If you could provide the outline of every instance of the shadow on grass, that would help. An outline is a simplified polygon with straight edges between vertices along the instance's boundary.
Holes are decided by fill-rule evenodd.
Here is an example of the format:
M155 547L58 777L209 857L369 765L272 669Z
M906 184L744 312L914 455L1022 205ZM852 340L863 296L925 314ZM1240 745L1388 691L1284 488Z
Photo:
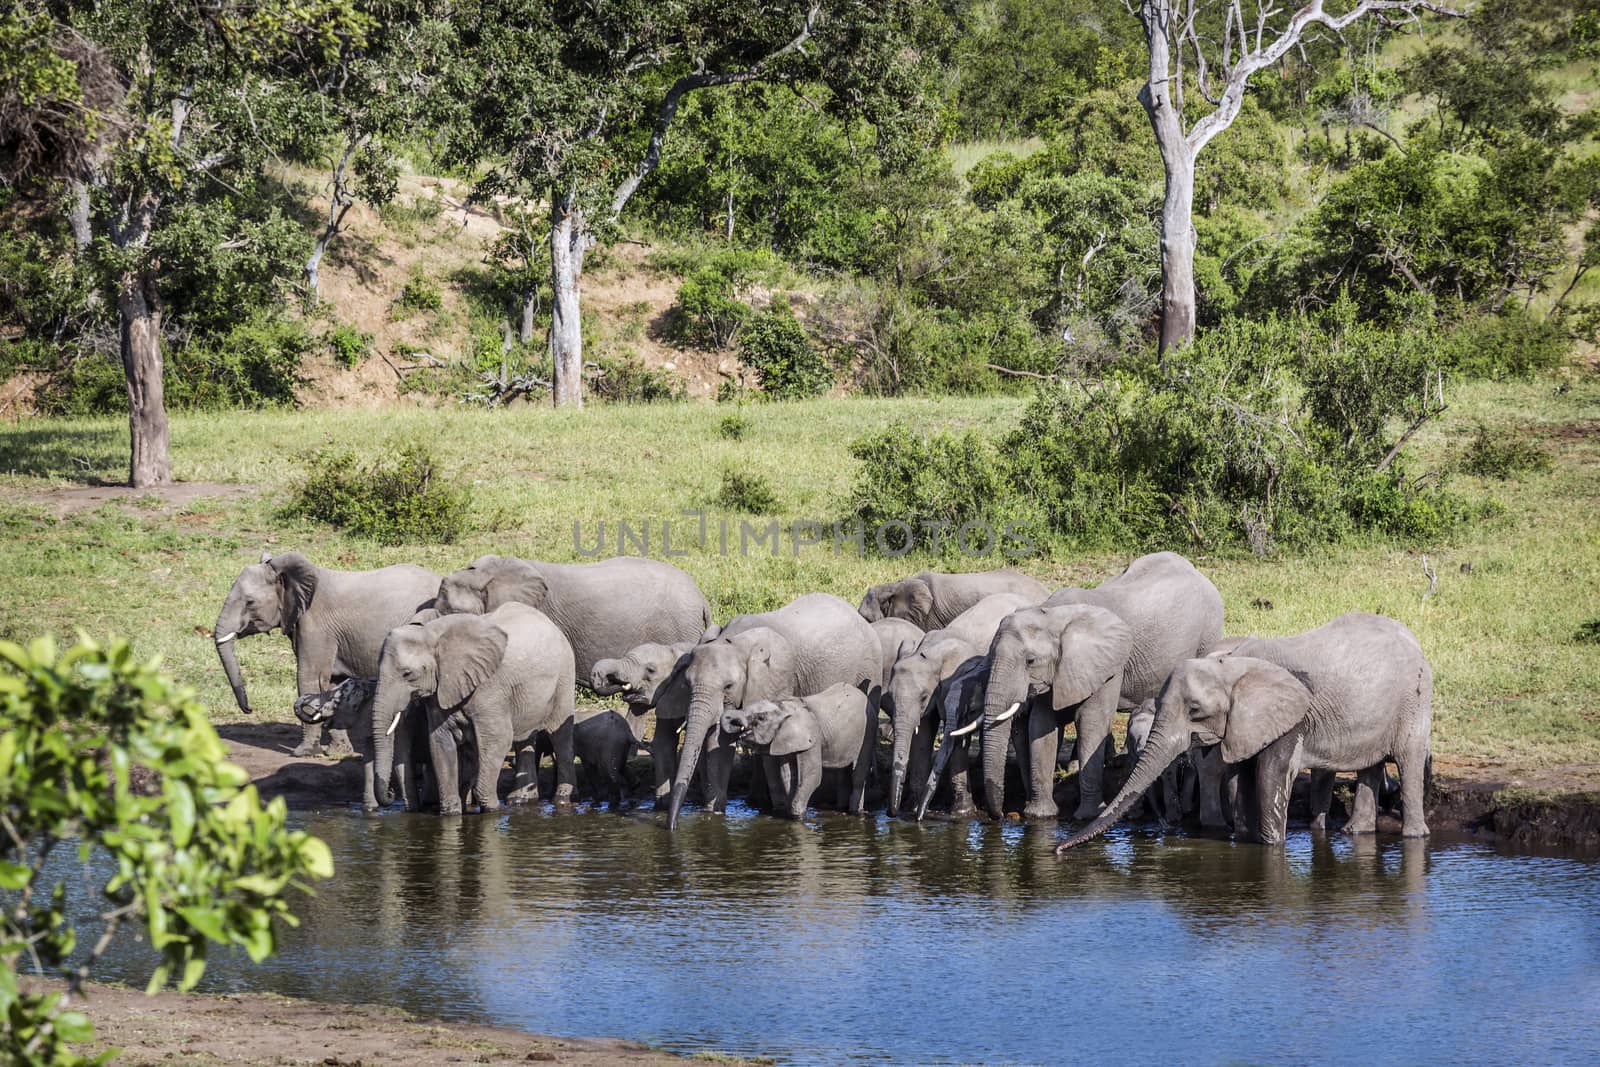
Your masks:
M24 425L0 428L0 473L62 479L92 486L124 485L128 450L127 435L125 429L112 427L50 426L29 427Z

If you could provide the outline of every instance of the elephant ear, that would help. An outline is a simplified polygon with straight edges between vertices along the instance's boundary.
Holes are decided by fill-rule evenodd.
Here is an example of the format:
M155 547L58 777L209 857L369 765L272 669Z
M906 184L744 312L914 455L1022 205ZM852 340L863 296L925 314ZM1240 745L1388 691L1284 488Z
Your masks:
M1231 689L1230 707L1221 743L1223 759L1229 763L1238 763L1253 756L1291 730L1305 718L1309 711L1312 693L1305 683L1283 667L1260 659L1237 657L1232 660L1244 667Z
M760 700L776 700L792 693L795 669L792 646L782 635L768 627L756 627L732 639L744 646L746 677L741 706Z
M768 749L770 756L786 756L809 750L820 743L815 718L802 702L785 702L780 713L780 722Z
M974 655L960 664L941 684L936 697L940 704L941 713L946 730L952 730L977 717L981 712L989 675L989 661L987 657Z
M933 608L933 593L930 584L921 577L907 578L901 584L894 598L902 613L898 616L920 626L925 626L930 619Z
M521 603L542 611L546 610L548 593L547 582L534 565L524 560L500 556L494 566L487 568L490 577L485 589L485 612L491 611L506 603Z
M508 641L507 632L478 615L445 622L435 644L437 686L435 699L441 708L454 708L467 700L472 694L501 664Z
M1082 702L1102 687L1124 667L1131 653L1133 640L1131 628L1119 617L1108 610L1075 605L1057 610L1067 619L1059 635L1059 658L1052 686L1053 709L1059 710Z
M308 608L314 597L317 584L317 569L302 553L290 552L264 561L276 576L280 610L280 625L285 634L293 636L297 628L300 614Z

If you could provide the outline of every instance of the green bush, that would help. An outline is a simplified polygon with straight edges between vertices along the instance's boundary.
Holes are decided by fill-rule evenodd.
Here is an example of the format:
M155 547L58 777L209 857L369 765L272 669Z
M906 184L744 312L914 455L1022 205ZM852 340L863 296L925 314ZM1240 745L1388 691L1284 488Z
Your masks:
M1505 481L1527 473L1538 473L1550 470L1554 461L1544 448L1513 433L1493 430L1481 424L1460 458L1459 465L1462 470L1473 475Z
M101 645L85 639L59 656L53 640L41 637L25 647L0 641L0 804L7 832L0 837L0 1054L5 1063L78 1067L105 1062L109 1054L82 1057L69 1046L94 1039L94 1025L58 991L18 988L17 971L24 962L76 995L119 929L142 933L160 957L146 988L153 993L174 980L184 990L194 988L206 970L208 944L241 946L257 963L275 951L281 924L293 924L292 895L333 874L331 854L323 841L286 825L287 810L281 798L263 806L246 772L232 762L195 695L157 672L155 661L139 663L126 640ZM88 951L80 948L72 915L99 912L100 943ZM111 875L101 882L87 862L95 852L108 858Z
M363 462L352 451L322 450L311 455L304 478L294 491L287 512L327 523L383 544L426 543L453 544L467 528L468 494L440 471L427 444L412 442Z
M670 333L682 342L721 349L729 346L753 313L750 307L738 298L739 291L757 279L772 276L778 264L777 258L764 251L725 248L708 254L689 255L691 250L683 250L675 257L659 254L650 260L653 265L687 270L687 275L680 287L671 319Z
M664 369L647 367L638 357L629 355L619 358L602 357L596 361L597 372L590 377L587 384L588 393L599 400L616 403L647 403L681 401L687 398L686 386L678 376Z
M713 500L714 504L730 511L760 515L776 513L780 507L777 494L768 481L760 475L729 467L724 469L720 486Z
M833 370L827 357L812 343L785 300L775 298L768 310L753 320L740 338L740 360L755 371L764 397L778 400L801 399L826 393L833 385Z
M723 438L736 441L743 440L751 428L751 421L741 413L734 413L723 417L718 424L718 434Z
M1510 306L1499 314L1486 314L1468 317L1450 330L1442 343L1445 363L1463 377L1494 380L1525 379L1539 372L1556 368L1565 363L1571 351L1571 339L1558 323L1534 317L1520 307Z
M412 273L395 302L396 307L405 311L424 312L436 312L441 310L443 306L442 294L438 286L425 276L423 272L417 270Z
M341 366L353 369L371 355L374 349L374 336L351 325L340 323L333 328L328 337L328 341L336 363Z

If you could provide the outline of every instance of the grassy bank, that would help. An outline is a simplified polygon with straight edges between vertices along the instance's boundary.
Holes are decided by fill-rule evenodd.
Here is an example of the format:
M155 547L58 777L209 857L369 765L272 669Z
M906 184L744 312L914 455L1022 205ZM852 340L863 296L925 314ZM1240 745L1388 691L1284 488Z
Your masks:
M920 429L963 428L1000 432L1021 408L1016 398L879 401L854 399L748 407L741 441L720 432L729 408L694 404L556 411L407 410L199 415L174 419L174 468L184 480L221 484L172 499L152 494L100 502L84 486L123 477L127 431L122 421L28 421L0 428L0 636L125 632L199 690L221 719L237 718L207 633L232 578L262 550L300 549L324 565L359 568L409 560L448 571L487 551L562 560L575 558L574 522L590 547L602 521L613 553L619 520L650 529L650 554L662 556L661 524L673 522L672 546L706 591L717 615L766 609L809 589L834 592L854 602L865 585L928 564L929 559L860 558L831 546L739 549L739 520L763 527L768 519L730 515L729 555L719 553L717 497L725 468L763 477L777 493L779 519L834 520L855 473L847 445L858 434L898 418ZM1482 422L1540 439L1556 461L1550 472L1507 483L1456 476L1458 490L1500 502L1504 512L1440 545L1343 545L1295 558L1197 558L1225 594L1229 632L1294 633L1348 610L1380 611L1415 629L1436 667L1435 750L1443 770L1503 778L1600 768L1600 646L1574 641L1575 630L1600 611L1600 384L1587 374L1560 389L1551 381L1463 386L1451 399L1451 412L1414 439L1417 469L1450 461ZM366 453L415 439L428 440L443 463L472 485L474 532L452 546L381 547L281 513L308 449L332 445ZM287 641L266 638L243 642L239 655L258 705L274 717L288 717L294 666ZM1098 579L1122 567L1128 557L1036 558L1023 566L1052 584ZM699 521L680 512L708 508L710 544L694 546ZM1425 599L1424 551L1437 572L1437 590Z

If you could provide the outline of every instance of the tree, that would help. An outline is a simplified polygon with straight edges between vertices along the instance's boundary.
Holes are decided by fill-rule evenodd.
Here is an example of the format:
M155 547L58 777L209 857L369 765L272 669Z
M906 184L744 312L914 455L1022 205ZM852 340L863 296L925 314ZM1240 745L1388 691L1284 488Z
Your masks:
M479 0L455 10L461 51L474 61L456 65L449 97L459 102L459 113L444 119L454 138L453 154L463 162L494 157L497 166L478 187L478 196L509 193L548 204L552 301L550 342L555 405L582 406L581 280L585 255L618 220L635 193L656 168L678 112L687 96L701 90L763 81L832 80L845 89L829 97L841 109L871 110L871 94L910 65L896 23L908 21L899 3L871 4L864 0L794 0L764 5L729 4L718 0L634 0L598 6L555 0Z
M333 875L330 851L320 839L285 827L286 809L280 798L263 807L244 770L226 760L227 751L191 691L174 686L152 663L139 663L125 640L102 645L85 638L61 655L48 637L26 647L0 641L0 934L0 1054L7 1063L69 1067L104 1061L79 1057L69 1046L93 1038L93 1026L75 1004L96 963L121 930L138 926L162 958L146 988L153 993L173 980L186 991L204 975L208 944L240 945L258 962L276 949L276 923L295 924L287 891ZM45 871L52 856L70 852L83 864L96 852L110 859L114 871L99 889L101 928L89 952L70 963L78 936L68 916L68 893L83 877L58 878ZM19 963L65 981L63 992L25 992L16 981Z
M1196 160L1203 148L1238 117L1251 76L1277 63L1315 27L1335 33L1369 15L1387 24L1418 19L1423 11L1460 18L1460 13L1429 0L1361 0L1337 15L1324 11L1324 0L1312 0L1282 21L1283 10L1266 0L1256 2L1252 26L1246 22L1243 0L1123 0L1143 26L1149 57L1148 74L1137 95L1149 119L1161 156L1166 180L1160 231L1162 286L1160 346L1163 353L1189 343L1194 335L1196 315L1193 209ZM1185 55L1190 56L1192 81L1213 110L1190 122L1185 104Z
M162 260L162 233L177 220L193 225L195 207L214 187L226 187L231 174L251 174L293 134L282 77L273 76L294 50L316 49L328 55L361 37L369 20L340 0L318 0L290 7L226 0L199 9L178 0L59 0L48 7L46 28L31 35L75 66L77 87L100 86L104 101L59 85L49 95L50 108L28 111L19 130L0 130L0 141L43 144L31 163L33 169L67 181L75 190L73 228L115 299L130 418L130 484L139 488L171 482L162 343L162 282L172 264ZM70 116L80 135L36 137L25 125L31 117L64 129Z

